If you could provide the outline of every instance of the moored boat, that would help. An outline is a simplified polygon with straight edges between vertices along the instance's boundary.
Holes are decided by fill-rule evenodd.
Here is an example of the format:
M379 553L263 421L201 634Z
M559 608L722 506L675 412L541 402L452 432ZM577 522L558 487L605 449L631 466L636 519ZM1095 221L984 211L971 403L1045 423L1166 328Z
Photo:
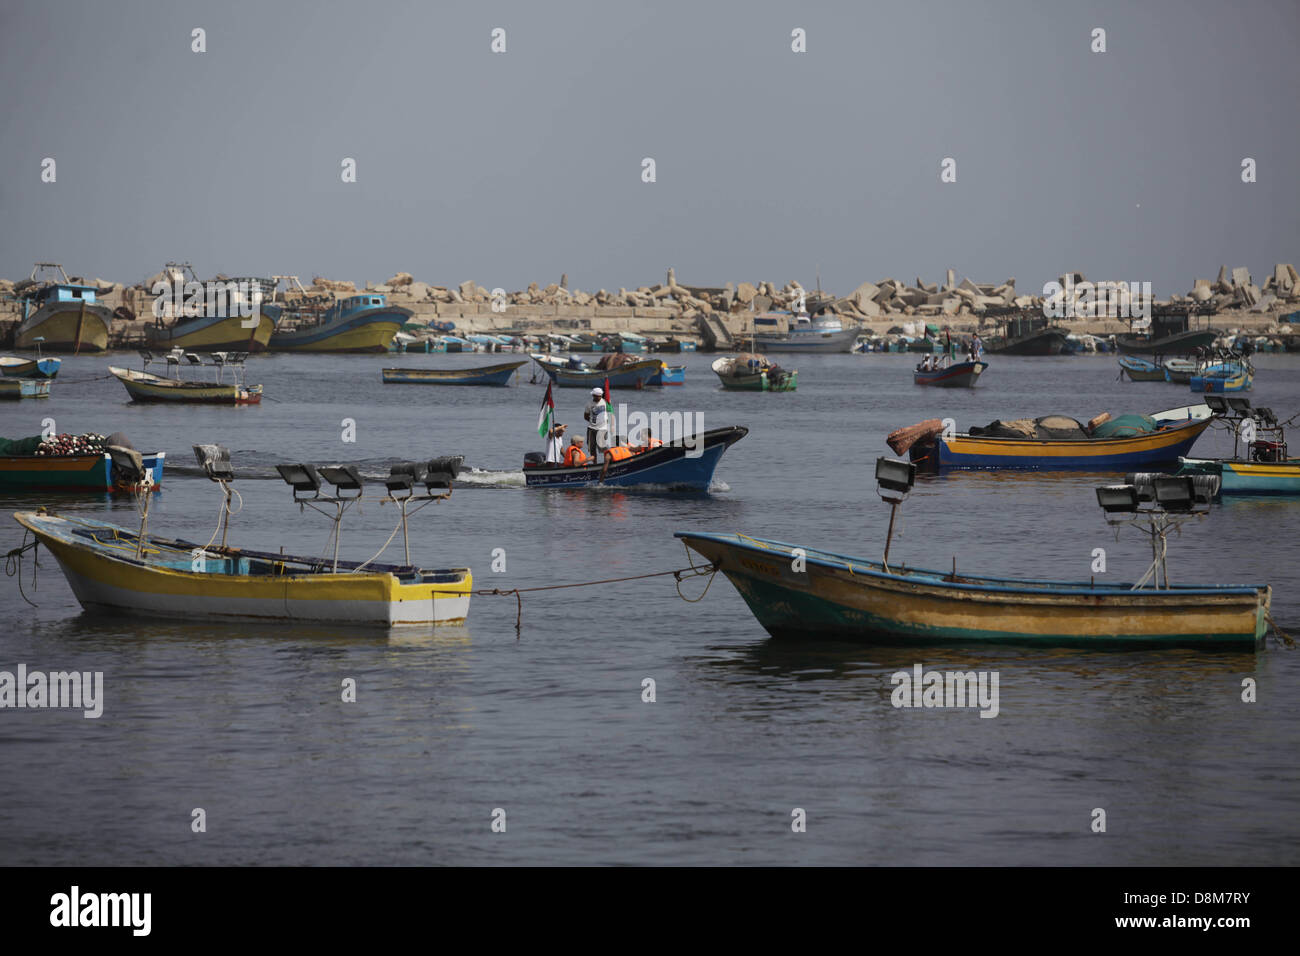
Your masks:
M457 369L434 369L414 367L400 368L385 368L381 370L382 380L385 384L459 385L468 386L507 386L518 368L526 363L526 359L492 366Z
M759 314L755 317L754 348L765 353L833 353L850 352L861 330L855 326L845 327L839 316L832 312L820 311L796 313L773 311Z
M724 389L755 391L796 391L798 370L786 370L761 355L750 353L741 353L734 356L725 356L715 360L711 366Z
M650 386L669 386L685 384L685 366L672 366L664 365L659 373L651 377L646 383Z
M1168 378L1165 368L1158 362L1149 361L1142 358L1126 355L1119 357L1118 363L1122 374L1126 374L1131 381L1139 382L1155 381L1166 382Z
M29 280L29 288L22 292L23 317L15 333L14 347L19 350L39 349L61 352L99 352L107 349L112 313L108 308L96 302L97 287L73 283L58 263L37 263ZM38 272L57 269L63 282L37 280Z
M113 462L111 454L103 448L109 441L124 442L122 435L114 435L111 440L97 435L80 436L62 435L47 439L37 436L19 439L0 439L0 492L60 491L73 492L107 492L132 490L134 484ZM165 452L141 454L142 464L150 487L160 487L165 463Z
M261 385L247 386L237 380L233 382L185 380L154 375L146 371L110 366L108 371L122 383L134 402L167 402L242 405L260 404L263 390ZM218 375L222 375L229 366L234 376L242 366L242 361L225 362L225 353L216 353L223 361L204 367L217 369Z
M0 379L0 399L44 398L49 396L51 385L50 379Z
M1198 363L1190 359L1176 358L1168 358L1162 362L1168 381L1177 384L1190 384L1191 377L1195 374L1198 368Z
M1250 390L1253 386L1253 365L1243 356L1237 356L1220 361L1203 363L1189 379L1190 388L1192 392L1215 394Z
M984 340L984 348L987 353L1029 356L1051 356L1060 354L1067 343L1068 330L1051 325L1041 313L1030 310L1012 310L1001 318L1000 331ZM989 309L986 314L995 317L1008 310Z
M263 310L263 305L272 301L276 286L276 279L248 277L199 281L189 263L168 263L162 275L169 286L155 301L154 324L145 329L147 347L157 350L181 349L193 352L242 351L251 353L265 350L276 325L272 315Z
M53 379L57 376L61 363L61 359L54 357L27 358L12 356L0 356L0 371L5 377L16 378L41 379Z
M1133 323L1129 334L1118 336L1115 343L1119 352L1129 355L1170 356L1191 355L1199 349L1211 347L1220 334L1218 330L1206 327L1194 327L1191 319L1192 315L1208 316L1210 310L1200 306L1176 306L1154 307L1145 328L1139 328L1139 322Z
M263 305L263 309L277 325L267 345L270 350L309 352L386 352L396 334L413 314L409 309L389 305L385 296L378 293L368 292L345 298L322 310L304 309L289 312L278 305Z
M657 358L634 360L629 356L619 364L614 362L608 363L606 367L592 367L580 362L570 362L556 361L539 354L531 354L531 358L557 386L590 388L603 385L607 378L611 388L627 388L640 389L650 384L651 380L661 373L666 364ZM602 357L602 362L614 358L620 353L610 353Z

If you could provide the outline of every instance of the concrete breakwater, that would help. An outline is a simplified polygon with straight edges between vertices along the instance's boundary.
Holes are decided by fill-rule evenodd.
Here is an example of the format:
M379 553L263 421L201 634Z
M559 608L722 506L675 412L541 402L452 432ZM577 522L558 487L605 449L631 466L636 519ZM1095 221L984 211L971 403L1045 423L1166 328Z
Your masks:
M386 294L391 304L412 310L412 327L453 321L457 331L537 333L582 331L604 334L623 332L698 338L704 347L727 348L751 334L755 315L771 310L787 311L824 306L867 334L883 335L905 326L931 323L958 333L988 330L1010 311L1041 312L1071 331L1103 336L1129 331L1129 317L1153 308L1185 308L1202 313L1214 327L1290 337L1294 327L1279 320L1300 308L1300 279L1293 265L1279 263L1259 286L1246 268L1220 268L1217 279L1196 279L1190 292L1158 302L1140 300L1143 291L1133 282L1090 282L1079 272L1066 273L1045 287L1056 294L1018 294L1014 277L999 283L977 283L948 269L943 283L905 283L892 278L863 283L847 295L836 296L808 289L793 279L779 287L771 281L729 283L716 287L681 284L669 268L665 282L629 290L587 292L570 288L567 276L544 286L533 283L523 290L490 289L471 280L452 286L431 285L401 271L383 283L362 283L315 277L309 286L291 280L276 295L289 307L309 300L324 304L364 291ZM143 345L147 328L155 323L153 289L158 281L172 281L179 273L171 268L131 286L99 279L72 279L97 288L97 298L116 313L109 344L116 349ZM22 314L20 299L31 283L0 279L0 344L9 345Z

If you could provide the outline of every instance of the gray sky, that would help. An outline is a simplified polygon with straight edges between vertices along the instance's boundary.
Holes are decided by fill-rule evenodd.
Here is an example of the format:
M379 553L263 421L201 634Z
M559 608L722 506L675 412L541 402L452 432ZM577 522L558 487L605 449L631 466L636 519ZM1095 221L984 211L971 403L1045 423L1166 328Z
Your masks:
M939 279L948 265L980 282L1016 277L1023 293L1071 268L1095 278L1153 282L1157 296L1186 290L1221 264L1249 266L1259 283L1275 262L1300 262L1300 4L1293 0L1110 2L918 2L862 3L366 2L5 2L0 9L0 215L0 276L25 277L36 259L60 260L71 273L138 282L172 259L192 260L200 276L285 273L378 282L402 269L425 281L519 288L569 274L571 286L591 290L660 282L668 265L684 283L797 279L842 292L879 277ZM489 51L492 28L506 29L507 53ZM57 183L41 183L41 160L56 158ZM341 182L342 158L357 159L357 183ZM642 157L656 159L657 183L641 182ZM192 28L207 30L207 53L191 52ZM943 158L956 159L957 182L939 182ZM1257 160L1257 183L1241 182L1242 158ZM791 52L791 30L807 30L807 53ZM1089 51L1094 27L1106 29L1106 53Z

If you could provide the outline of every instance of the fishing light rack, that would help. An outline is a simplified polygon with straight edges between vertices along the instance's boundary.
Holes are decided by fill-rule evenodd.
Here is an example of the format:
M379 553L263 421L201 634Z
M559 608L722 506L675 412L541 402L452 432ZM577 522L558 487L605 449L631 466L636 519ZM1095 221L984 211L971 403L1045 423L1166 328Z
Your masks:
M333 523L333 560L332 571L337 574L342 518L346 510L363 497L363 481L355 465L317 466L305 463L294 464L279 464L275 466L282 479L293 488L293 500L300 505L300 511L304 508L310 508L330 518ZM336 488L333 495L321 495L322 479ZM333 513L320 505L329 504L334 506Z
M192 446L197 462L204 470L208 478L220 486L224 495L224 503L217 530L221 532L221 548L226 548L230 516L234 513L231 508L232 496L237 494L231 486L234 476L229 450L225 447L218 444L196 444Z
M409 545L408 518L430 504L451 497L454 481L459 475L464 456L452 456L432 459L424 463L406 462L393 465L384 483L389 494L379 501L381 505L391 502L397 504L401 517L400 521L403 538L406 567L411 565ZM415 486L421 483L425 486L425 494L415 494ZM408 505L419 502L417 506L408 511Z
M115 483L119 482L129 485L134 494L137 508L141 517L141 522L135 554L136 559L142 559L147 531L148 515L152 497L153 485L152 471L144 466L142 456L135 449L120 445L107 445L104 449L110 456Z
M1102 486L1096 489L1097 501L1105 514L1107 523L1116 528L1117 538L1120 527L1127 524L1150 536L1153 561L1144 575L1133 585L1132 590L1140 590L1150 581L1157 589L1170 587L1170 581L1167 563L1167 535L1171 530L1181 533L1181 526L1189 520L1200 519L1208 513L1219 488L1220 478L1216 475L1171 476L1149 473L1126 474L1125 484Z
M1288 454L1284 429L1293 422L1297 416L1293 416L1285 421L1279 420L1270 407L1252 407L1250 399L1237 396L1205 395L1205 403L1210 408L1213 423L1228 430L1233 434L1233 459L1242 461L1240 443L1243 436L1243 424L1248 421L1254 422L1254 437L1247 443L1244 450L1248 460L1263 462L1287 460Z
M888 557L894 530L897 509L914 486L916 473L916 464L881 456L876 463L876 477L880 498L891 506L890 519L882 563L885 571L889 574Z

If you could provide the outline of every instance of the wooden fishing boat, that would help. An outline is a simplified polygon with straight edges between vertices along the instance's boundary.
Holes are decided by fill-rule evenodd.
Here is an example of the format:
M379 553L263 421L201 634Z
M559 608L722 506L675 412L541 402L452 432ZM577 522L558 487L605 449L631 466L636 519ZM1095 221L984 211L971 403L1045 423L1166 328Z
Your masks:
M1139 331L1134 323L1129 334L1118 336L1115 343L1119 352L1128 355L1168 356L1191 355L1199 349L1210 348L1221 333L1215 329L1202 326L1196 328L1191 320L1192 315L1207 316L1211 313L1206 306L1153 306L1149 327Z
M112 312L96 301L97 287L72 283L58 263L37 263L28 282L33 290L22 291L23 312L22 319L15 333L14 347L19 350L39 349L61 352L99 352L107 349ZM37 280L37 274L46 270L57 270L62 282Z
M247 386L238 383L204 382L161 377L147 372L110 366L108 371L122 382L134 402L165 402L243 405L260 404L263 387L259 385Z
M1000 331L984 340L984 350L991 354L1003 354L1029 356L1050 356L1060 354L1067 342L1068 330L1049 324L1048 320L1037 311L1001 308L990 308L985 315L1000 318L1001 324Z
M1126 374L1131 381L1139 382L1154 381L1166 382L1168 378L1165 368L1158 362L1149 361L1142 358L1126 355L1119 357L1118 362L1122 375Z
M276 279L249 277L200 281L189 264L168 262L164 269L165 281L173 287L157 299L154 310L165 309L144 332L149 349L160 350L178 348L190 352L241 351L251 353L265 351L275 326L275 320L262 309L263 304L272 302L277 284ZM171 303L164 307L159 304L169 298Z
M1177 384L1190 384L1191 377L1195 374L1198 368L1198 363L1190 359L1176 358L1169 358L1164 360L1162 364L1169 382Z
M82 492L98 493L131 490L133 484L115 472L110 454L106 451L91 454L63 456L46 456L33 454L0 456L0 493L40 491ZM165 462L165 452L142 454L143 466L153 487L161 486Z
M460 369L386 368L381 370L382 380L385 384L457 385L470 386L507 386L515 372L526 360L490 366Z
M1132 471L1157 463L1171 463L1185 455L1211 422L1209 407L1202 405L1170 410L1153 415L1155 430L1139 434L1120 435L1113 437L1088 437L1085 433L1073 438L1013 437L985 434L958 433L945 438L941 433L916 442L908 449L912 460L930 469L982 469Z
M748 352L733 356L725 356L714 361L711 366L724 389L735 390L788 392L797 390L797 370L786 370L759 355Z
M685 366L672 366L664 365L660 372L646 383L651 386L672 386L685 384Z
M882 643L963 642L1000 642L1063 645L1164 645L1253 647L1264 640L1272 591L1266 586L1217 585L1135 589L1127 583L1039 581L885 566L881 562L815 549L746 535L679 532L675 535L728 577L764 629L773 637L804 640L835 639Z
M44 398L49 396L51 385L51 381L47 379L0 379L0 399Z
M1189 380L1190 388L1192 392L1215 394L1250 390L1253 385L1253 367L1247 360L1241 359L1204 365Z
M61 364L61 359L54 357L25 358L13 356L0 356L0 373L7 377L14 378L43 379L52 379L56 377Z
M825 310L832 300L824 299L821 303L811 305L808 312L798 313L771 311L757 315L754 320L754 347L765 353L845 353L851 351L860 331L855 325L846 328L838 315Z
M1300 459L1290 458L1283 461L1270 462L1224 459L1202 459L1180 458L1179 475L1195 475L1206 474L1218 476L1221 495L1240 496L1261 496L1300 497Z
M564 362L556 361L534 353L531 358L551 379L558 387L580 387L589 388L603 385L607 378L611 388L627 388L640 389L650 384L650 380L661 373L666 364L657 358L629 362L607 369L593 368L582 362L577 369Z
M918 368L914 372L914 384L951 388L973 388L978 378L988 367L987 363L976 361L955 363L939 368L924 371Z
M262 309L277 325L270 338L268 348L272 350L310 352L386 352L397 333L414 313L409 309L388 305L385 295L368 292L346 298L323 310L301 309L292 313L275 304L262 305Z
M547 464L541 454L534 453L525 459L524 474L527 487L577 488L601 486L652 486L675 490L708 491L718 462L726 449L747 435L749 429L741 425L708 430L688 445L680 439L618 461L575 467Z

